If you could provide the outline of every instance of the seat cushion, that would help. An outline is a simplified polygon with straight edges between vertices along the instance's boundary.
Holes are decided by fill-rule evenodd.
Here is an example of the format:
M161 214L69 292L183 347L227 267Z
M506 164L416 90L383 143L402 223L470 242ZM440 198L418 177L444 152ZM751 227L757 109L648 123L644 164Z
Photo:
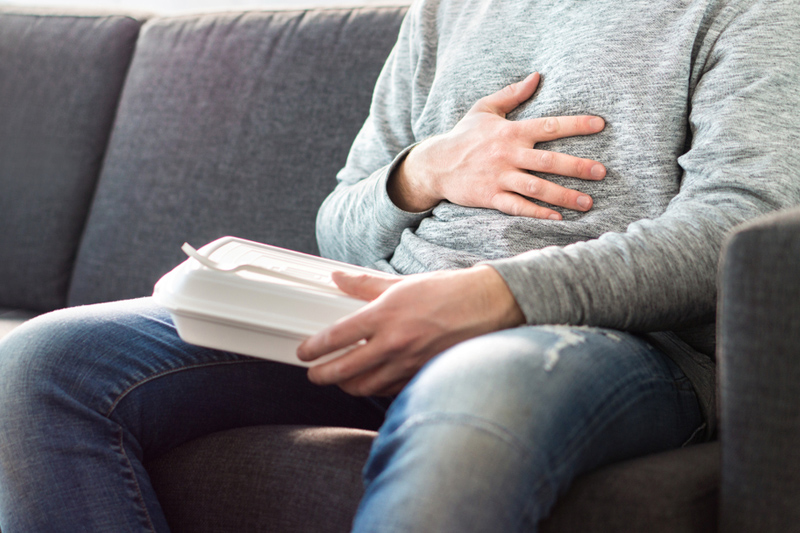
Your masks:
M374 433L368 431L337 428L320 428L279 426L245 428L218 433L184 445L148 465L152 480L173 533L318 532L348 532L363 490L360 475L361 468L370 448Z
M77 261L69 302L73 305L149 295L158 278L184 259L179 247L186 241L197 247L222 236L232 235L311 253L317 252L314 229L317 207L336 184L335 178L368 112L374 83L396 37L405 9L389 7L202 15L155 19L144 26L126 84L93 207Z
M581 531L612 533L706 533L717 531L717 523L720 477L720 447L717 441L630 460L607 466L579 478L557 504L548 520L543 524L542 533L563 533Z
M0 173L0 305L42 311L64 307L73 264L106 147L117 103L141 23L138 19L114 15L80 16L41 11L32 14L5 7L0 13Z
M28 311L0 308L0 339L1 339L17 327L23 323L36 315L36 313Z
M363 490L360 476L374 433L360 430L287 426L237 428L190 442L149 463L148 469L173 532L243 533L265 531L276 533L306 531L328 533L348 531ZM709 443L622 462L580 477L560 500L541 530L547 533L573 533L577 531L612 533L705 533L716 530L719 477L719 447L717 443Z

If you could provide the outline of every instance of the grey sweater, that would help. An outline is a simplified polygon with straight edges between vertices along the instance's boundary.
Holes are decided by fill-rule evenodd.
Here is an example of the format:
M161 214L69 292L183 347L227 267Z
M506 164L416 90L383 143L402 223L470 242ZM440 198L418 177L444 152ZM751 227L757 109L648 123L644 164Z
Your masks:
M369 117L356 139L337 187L318 212L317 235L322 255L401 274L466 267L485 261L502 274L530 324L567 324L600 326L645 333L676 360L694 383L712 430L714 407L713 340L717 262L724 235L736 224L763 213L800 203L800 7L796 0L420 0L411 6L396 45L378 81ZM537 144L541 148L597 160L607 165L607 177L599 183L542 175L555 182L593 196L595 206L586 214L559 208L563 221L531 219L443 202L427 213L407 213L396 207L387 196L385 180L413 144L451 129L477 100L536 71L543 75L536 95L507 118L512 120L561 115L590 114L602 116L608 124L602 133Z

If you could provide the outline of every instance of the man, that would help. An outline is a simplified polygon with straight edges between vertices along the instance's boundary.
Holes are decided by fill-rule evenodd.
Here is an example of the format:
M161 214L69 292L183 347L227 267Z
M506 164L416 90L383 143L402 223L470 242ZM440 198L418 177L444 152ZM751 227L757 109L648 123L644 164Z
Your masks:
M0 476L0 527L4 531L45 531L57 524L89 524L92 530L158 530L167 526L141 467L142 449L155 454L184 439L213 431L218 418L238 424L299 422L381 428L365 471L367 490L354 524L355 531L532 531L576 475L609 462L709 438L714 428L712 338L717 257L724 233L740 221L800 201L796 128L800 74L796 30L800 17L790 0L722 0L615 2L423 0L413 4L376 89L370 116L356 140L338 186L318 213L318 238L324 255L402 275L335 276L342 290L372 303L301 345L298 355L306 361L356 343L348 354L304 374L297 369L185 345L177 337L166 313L145 300L59 312L24 326L0 345L2 461ZM186 402L214 395L213 411L202 420L148 418L149 406L176 402L175 389ZM48 424L64 425L67 441L47 439ZM38 512L20 512L34 494Z

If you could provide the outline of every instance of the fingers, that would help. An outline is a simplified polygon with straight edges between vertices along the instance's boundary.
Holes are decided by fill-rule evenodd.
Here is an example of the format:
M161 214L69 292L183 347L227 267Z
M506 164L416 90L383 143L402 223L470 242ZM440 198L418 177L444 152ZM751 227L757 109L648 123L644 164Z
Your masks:
M370 337L373 332L371 322L367 319L368 315L365 311L370 306L368 305L322 331L307 339L297 348L297 357L303 361L312 361L319 357L356 344L365 339Z
M497 210L512 216L520 216L532 218L556 220L561 220L562 216L557 212L553 210L539 205L517 194L509 192L498 193L493 199L492 207Z
M527 170L596 181L604 178L606 174L606 168L599 162L550 151L531 149L523 149L514 154L514 163L518 168Z
M517 122L525 130L526 134L533 143L550 141L567 137L595 134L603 130L605 126L605 121L599 117L588 115L583 115L579 116L570 116L550 117L533 119Z
M370 274L355 275L337 271L332 274L332 279L341 290L352 297L368 301L374 300L390 287L402 279L397 276L383 276L379 274L374 275Z
M415 357L405 358L393 356L393 350L386 351L384 343L379 342L372 344L368 343L360 345L346 354L329 362L310 368L308 372L309 381L318 385L337 385L346 392L355 396L384 395L396 394L416 373L427 358Z
M499 91L491 95L485 97L477 101L474 108L481 111L488 111L503 117L508 113L512 111L532 96L539 84L540 76L538 73L533 73L522 81L505 87Z
M524 172L519 172L504 178L503 184L505 191L496 195L492 200L494 208L512 216L524 216L543 219L561 220L561 216L558 212L530 201L528 197L556 206L583 212L588 211L593 206L593 199L584 193L563 187L547 180L536 177Z
M345 383L365 374L369 374L371 370L383 364L384 360L380 353L376 353L373 346L369 342L357 346L348 352L326 363L311 367L308 372L308 379L318 385L328 385Z
M523 195L532 198L557 206L579 211L587 211L593 206L593 201L591 197L585 194L575 190L569 189L549 181L525 173L521 173L518 179L518 183L514 184L513 189Z
M369 373L363 374L345 382L337 384L341 389L350 394L356 396L389 396L398 394L407 383L413 378L413 374L398 378L396 370L388 363L378 367Z

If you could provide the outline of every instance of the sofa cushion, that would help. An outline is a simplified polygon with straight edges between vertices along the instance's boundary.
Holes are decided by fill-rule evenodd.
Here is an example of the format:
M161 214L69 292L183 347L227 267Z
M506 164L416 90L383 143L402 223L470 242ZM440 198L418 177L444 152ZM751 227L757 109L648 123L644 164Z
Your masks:
M106 146L120 92L135 44L141 21L125 16L75 16L48 12L28 13L6 8L0 12L0 179L0 305L42 311L64 306L72 267Z
M306 531L328 533L348 531L363 490L360 473L375 433L361 430L285 426L232 429L184 444L146 466L173 532L246 533L267 530L276 533ZM611 465L579 478L557 504L551 515L542 525L542 533L572 533L578 531L593 531L607 533L704 533L716 530L719 477L719 444L709 443L643 457Z
M569 533L580 531L611 533L707 533L717 531L720 472L720 447L718 441L646 456L609 465L579 478L555 506L550 516L542 525L541 533Z
M335 175L344 164L349 147L368 113L373 85L394 42L405 8L374 8L263 12L190 16L154 20L144 25L124 91L93 207L79 254L69 298L70 305L148 295L157 279L184 258L179 248L185 240L196 246L228 234L311 253L317 252L313 231L317 209L335 183Z
M0 307L0 340L8 334L14 329L23 323L36 315L36 313L22 310L6 309Z
M185 444L147 466L172 532L210 533L285 532L348 532L363 490L359 473L370 448L374 433L362 430L326 427L262 426L225 431Z

